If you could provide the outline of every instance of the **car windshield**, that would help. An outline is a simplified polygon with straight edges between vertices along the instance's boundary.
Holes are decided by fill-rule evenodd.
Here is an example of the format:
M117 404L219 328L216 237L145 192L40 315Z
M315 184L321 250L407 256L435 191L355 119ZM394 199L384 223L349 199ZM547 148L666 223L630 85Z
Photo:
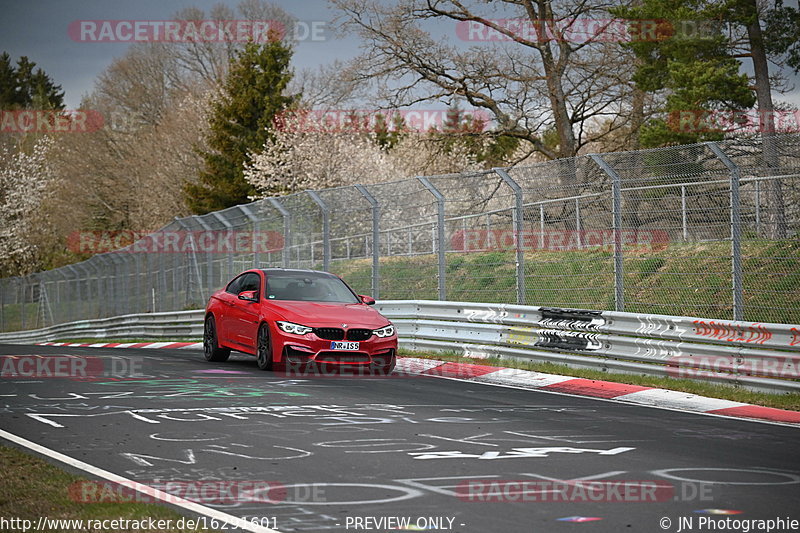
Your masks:
M267 274L267 293L266 298L270 300L285 300L346 303L358 303L359 300L346 284L336 277L307 272L278 272Z

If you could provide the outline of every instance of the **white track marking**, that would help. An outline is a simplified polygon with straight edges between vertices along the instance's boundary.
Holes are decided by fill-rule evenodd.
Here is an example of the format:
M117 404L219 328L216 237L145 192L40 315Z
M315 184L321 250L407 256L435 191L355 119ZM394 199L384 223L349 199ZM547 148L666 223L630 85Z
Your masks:
M123 484L127 487L154 498L176 506L191 512L234 525L238 528L255 533L279 533L278 531L247 522L244 518L237 517L188 500L183 499L146 485L142 484L68 456L13 434L0 429L0 437L40 454L78 469L94 476L113 482Z

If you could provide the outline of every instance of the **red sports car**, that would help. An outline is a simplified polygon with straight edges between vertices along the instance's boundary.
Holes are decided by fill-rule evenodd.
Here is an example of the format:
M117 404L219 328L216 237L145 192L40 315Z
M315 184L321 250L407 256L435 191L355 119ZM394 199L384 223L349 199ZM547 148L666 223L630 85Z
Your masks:
M258 367L264 370L280 367L296 369L321 366L365 370L375 373L390 373L395 366L398 341L395 329L391 322L370 306L376 302L373 298L356 294L341 278L325 272L277 268L249 270L237 276L223 289L212 294L206 309L204 335L205 360L218 362L227 360L232 349L256 356Z

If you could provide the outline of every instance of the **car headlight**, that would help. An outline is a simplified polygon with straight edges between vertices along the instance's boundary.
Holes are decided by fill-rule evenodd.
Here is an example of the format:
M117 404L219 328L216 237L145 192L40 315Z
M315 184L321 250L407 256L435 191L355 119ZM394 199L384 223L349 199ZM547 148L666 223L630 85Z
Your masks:
M313 328L294 323L282 321L277 321L277 324L280 330L287 333L299 335L304 335L310 332L314 329Z
M391 324L385 327L372 331L378 337L388 337L394 335L395 331L395 327Z

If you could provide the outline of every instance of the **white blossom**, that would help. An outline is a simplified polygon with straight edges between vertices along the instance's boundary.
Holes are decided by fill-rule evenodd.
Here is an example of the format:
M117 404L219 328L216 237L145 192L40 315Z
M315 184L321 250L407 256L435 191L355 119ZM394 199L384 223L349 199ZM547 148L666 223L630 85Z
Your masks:
M385 149L377 143L373 132L345 131L340 126L321 123L309 124L309 120L287 116L277 130L272 140L268 140L262 152L251 155L250 162L245 169L245 179L257 189L257 198L306 190L357 184L369 184L391 181L421 175L432 175L474 170L478 168L472 156L461 143L452 143L446 146L441 135L406 132L392 149Z
M39 226L39 208L49 192L55 179L53 170L48 161L48 156L53 147L53 141L45 137L36 141L30 153L20 150L15 153L6 146L0 146L0 271L11 272L32 272L38 268L38 252L33 233Z

